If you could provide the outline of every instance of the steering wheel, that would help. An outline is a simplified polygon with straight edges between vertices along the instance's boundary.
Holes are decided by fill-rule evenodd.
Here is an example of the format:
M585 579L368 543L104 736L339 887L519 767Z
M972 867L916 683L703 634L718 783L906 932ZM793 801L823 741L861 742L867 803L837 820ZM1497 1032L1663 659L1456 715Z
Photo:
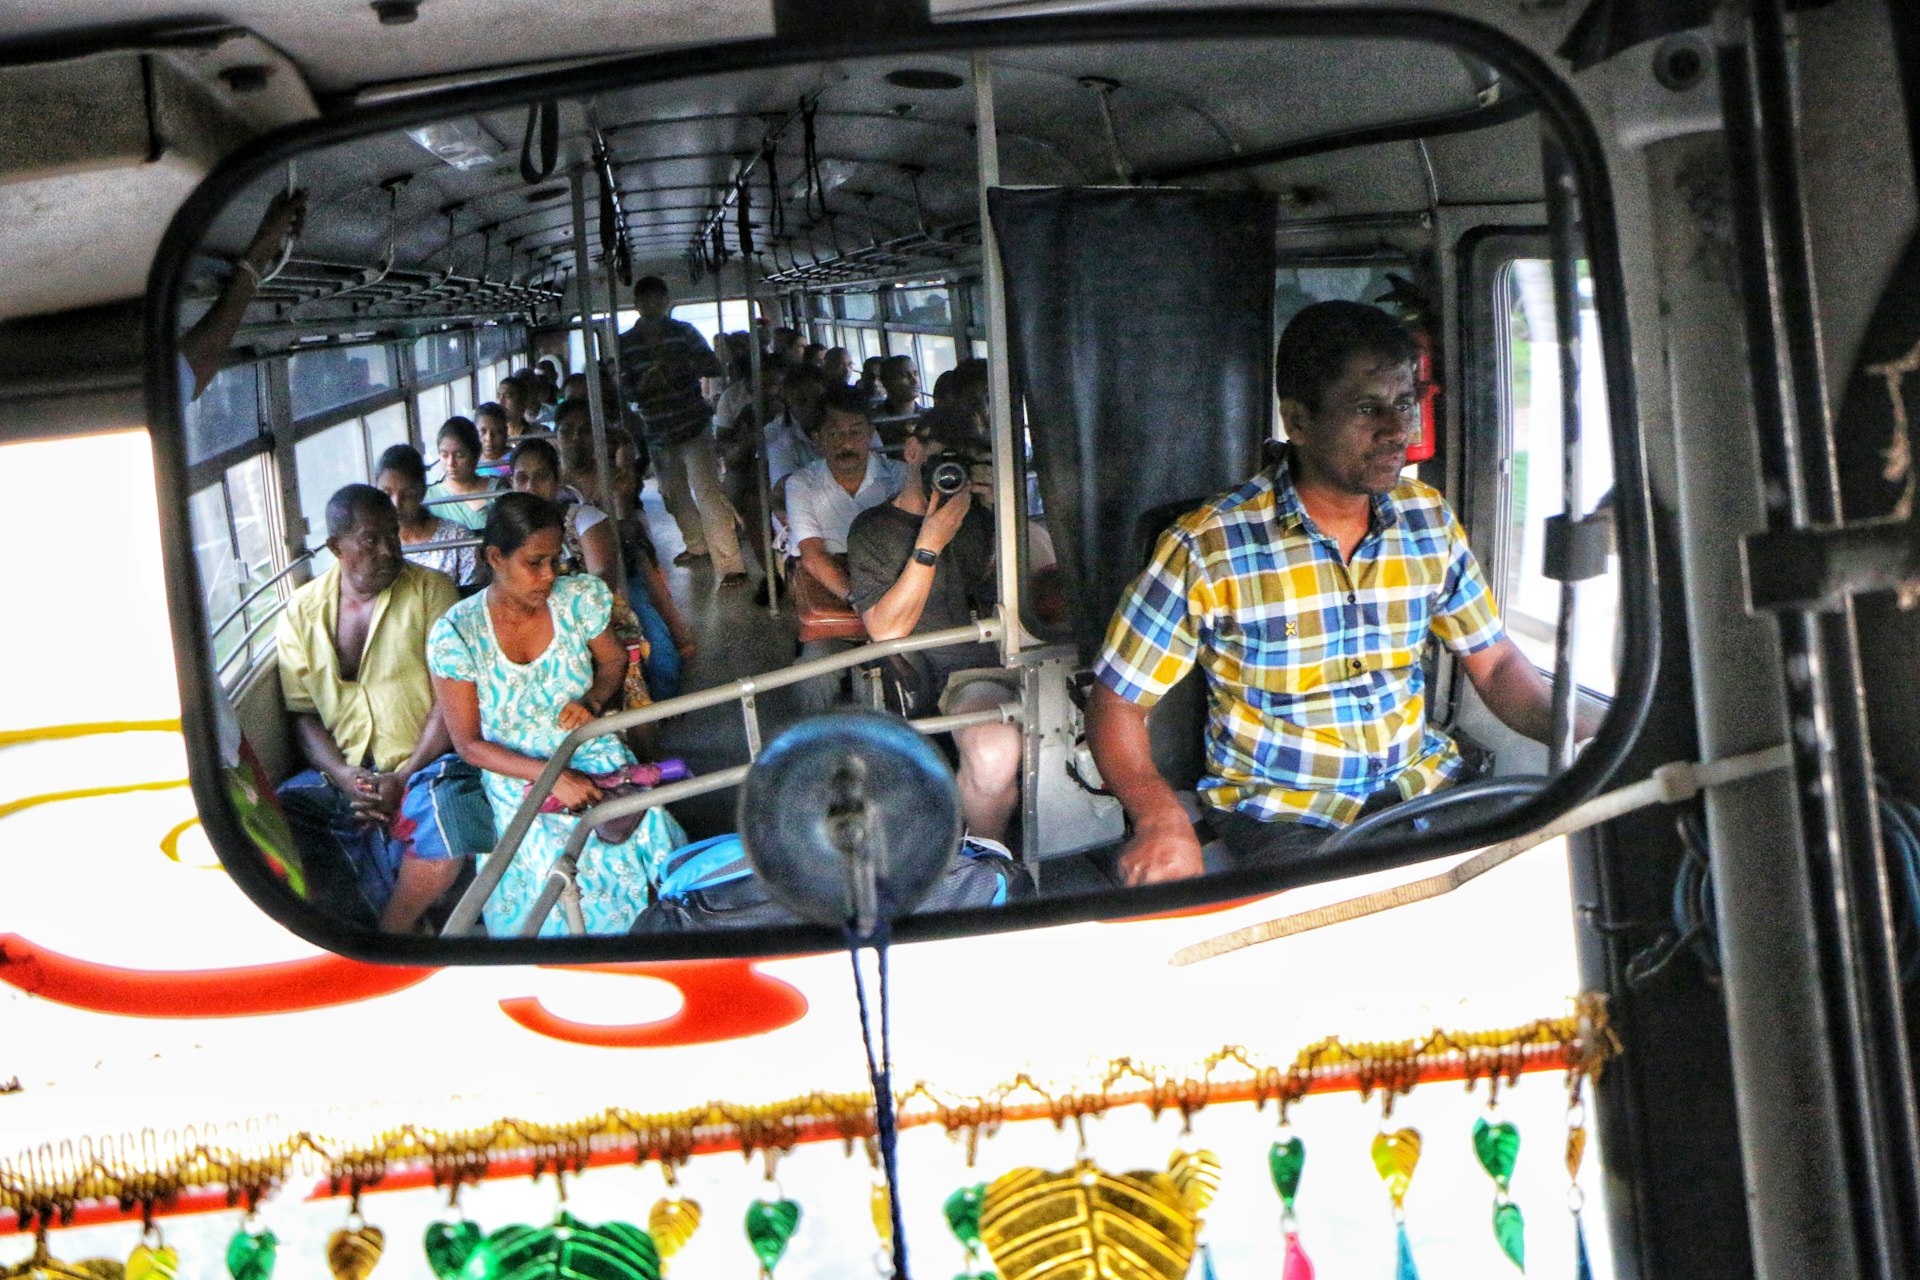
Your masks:
M1315 849L1316 858L1343 851L1391 828L1418 822L1427 830L1436 825L1448 830L1447 824L1437 822L1436 814L1463 807L1472 807L1474 812L1464 815L1467 821L1454 824L1455 828L1513 808L1538 794L1549 779L1536 775L1512 775L1486 778L1414 797L1363 817L1335 833Z

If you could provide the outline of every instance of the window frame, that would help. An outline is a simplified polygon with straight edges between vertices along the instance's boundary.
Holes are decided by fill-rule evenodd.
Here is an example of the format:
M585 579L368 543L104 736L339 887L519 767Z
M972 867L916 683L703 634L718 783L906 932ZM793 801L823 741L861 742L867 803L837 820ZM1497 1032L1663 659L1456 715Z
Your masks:
M1505 586L1520 569L1521 546L1512 535L1515 517L1511 327L1505 303L1507 274L1515 261L1553 258L1553 242L1548 228L1536 225L1488 225L1470 230L1459 242L1461 304L1462 376L1458 393L1463 443L1462 489L1456 509L1469 534L1469 542L1511 633L1514 615L1557 627L1557 621L1518 611ZM1576 692L1583 702L1603 709L1614 700L1622 672L1616 672L1616 690L1602 691L1576 682ZM1616 627L1624 626L1624 582L1616 598ZM1534 665L1550 680L1553 671ZM1583 597L1581 608L1593 606ZM1623 565L1608 572L1625 572Z

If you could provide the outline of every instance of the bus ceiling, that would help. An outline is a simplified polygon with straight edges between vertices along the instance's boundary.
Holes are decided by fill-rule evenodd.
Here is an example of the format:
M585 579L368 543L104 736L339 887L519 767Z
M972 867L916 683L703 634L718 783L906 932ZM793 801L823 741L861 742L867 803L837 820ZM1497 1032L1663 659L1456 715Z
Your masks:
M619 251L631 270L692 286L717 257L737 259L745 232L773 288L838 287L976 268L979 236L971 71L965 55L921 52L766 67L454 116L300 155L296 170L265 173L207 229L194 293L216 293L226 259L243 247L267 190L293 181L308 192L309 215L297 258L260 296L241 338L271 345L292 336L486 311L557 316L574 259L568 174L586 171L590 201L609 190L615 203L588 211L588 252ZM1505 203L1538 200L1537 129L1528 100L1508 91L1486 65L1442 45L1404 39L1293 38L1024 48L992 53L1003 186L1163 183L1277 191L1288 231L1324 230L1322 247L1353 253L1380 243L1379 218L1412 223L1441 203ZM1331 66L1347 90L1335 97L1311 91Z

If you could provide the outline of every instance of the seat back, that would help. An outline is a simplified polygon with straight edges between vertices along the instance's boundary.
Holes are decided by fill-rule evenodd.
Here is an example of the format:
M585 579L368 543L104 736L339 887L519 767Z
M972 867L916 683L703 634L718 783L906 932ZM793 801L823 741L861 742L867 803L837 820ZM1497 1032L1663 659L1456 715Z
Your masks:
M1193 790L1206 770L1205 735L1208 702L1205 676L1197 665L1156 703L1147 716L1150 746L1155 768L1175 791ZM1206 499L1205 495L1154 506L1143 512L1136 522L1133 543L1135 565L1145 568L1162 533L1181 516L1199 507Z

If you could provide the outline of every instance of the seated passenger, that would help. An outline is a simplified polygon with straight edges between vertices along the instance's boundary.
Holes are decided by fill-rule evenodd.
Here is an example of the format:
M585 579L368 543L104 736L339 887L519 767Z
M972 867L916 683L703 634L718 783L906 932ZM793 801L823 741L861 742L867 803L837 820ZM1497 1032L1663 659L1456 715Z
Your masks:
M476 470L482 447L477 429L470 419L457 415L447 419L439 431L436 442L444 478L426 489L426 501L497 492L501 487L497 480L479 475ZM433 513L461 524L470 530L478 530L484 526L489 502L445 502L429 508Z
M463 759L480 769L496 827L503 835L528 788L569 731L618 706L628 654L611 628L613 598L605 583L591 574L557 575L563 544L563 517L558 507L528 492L506 494L495 504L484 533L491 583L484 591L456 604L434 625L427 645L433 685L454 745ZM636 762L617 734L583 743L551 792L567 812L538 814L501 881L486 902L482 917L491 936L518 936L530 922L531 911L581 812L603 797L591 775L606 775ZM576 875L587 933L624 932L648 901L658 864L685 836L669 813L653 807L625 838L609 843L597 832L586 840ZM564 913L556 908L538 927L543 937L566 933Z
M842 386L850 383L852 362L850 353L846 347L836 346L826 350L822 359L821 368L827 379L829 386Z
M435 544L472 539L474 533L464 525L445 518L422 506L427 489L425 466L417 450L407 444L394 444L382 454L376 470L376 487L392 501L398 518L400 539L408 561L445 574L459 588L468 589L478 586L478 559L472 546L435 548Z
M973 499L990 493L982 484L948 498L930 491L924 465L948 450L984 457L989 448L974 430L970 415L933 411L919 417L903 451L905 483L894 500L859 513L847 536L851 601L875 642L960 626L995 609L993 520ZM997 723L964 728L953 735L960 754L959 787L969 832L979 837L1001 840L1019 795L1020 730L1011 724ZM982 710L1017 698L1017 682L998 666L998 651L989 644L974 643L929 651L922 655L942 712L952 714Z
M482 444L481 456L475 467L476 473L490 478L506 474L511 447L506 411L498 402L489 401L478 406L474 413L474 419Z
M644 629L627 600L625 585L619 581L617 527L602 508L581 500L578 492L561 487L562 461L552 442L540 438L521 441L514 454L513 487L516 492L533 494L554 505L562 514L562 549L555 570L559 575L590 574L604 581L612 595L611 624L629 658L622 697L611 710L635 709L649 705L653 700L643 672L650 645Z
M523 375L518 373L506 375L496 386L496 398L506 415L509 440L514 441L529 435L544 434L545 428L532 422L531 413L535 406L533 396Z
M846 566L849 533L857 515L890 500L900 491L905 471L901 465L873 449L873 431L864 400L848 387L827 390L820 406L823 416L816 435L823 457L786 477L786 511L793 553L807 572L838 601L847 603L851 586ZM804 682L798 687L801 704L808 711L823 710L842 696L848 676L840 673ZM828 656L859 645L856 639L829 638L805 641L799 655L802 661Z
M917 371L911 358L903 355L886 357L880 366L878 378L883 397L874 408L874 423L888 447L899 447L910 433L913 420L923 408Z
M878 356L870 356L863 361L861 375L855 384L856 388L867 401L870 408L875 407L883 400L885 393L881 386L879 376L885 358Z
M463 858L492 847L492 825L474 771L453 754L428 675L426 645L429 629L458 599L451 579L403 559L396 508L380 490L356 483L334 493L326 509L329 548L337 562L295 593L277 624L278 667L285 707L294 718L296 741L308 768L280 785L279 798L300 853L311 902L341 917L395 932L408 932L457 877Z
M610 435L612 499L603 501L593 450L590 406L579 398L561 404L557 427L557 475L552 492L537 487L530 490L559 503L577 502L576 519L583 529L595 523L592 518L580 519L581 512L600 512L612 516L620 546L626 554L627 584L624 589L615 586L611 539L602 550L579 559L630 603L647 640L644 668L647 685L657 700L678 695L683 661L697 654L697 637L676 603L663 573L639 500L639 479L634 440L621 431ZM549 444L542 440L528 440L525 444ZM623 621L616 606L616 623Z
M801 362L806 365L816 368L822 368L825 354L827 349L824 344L813 342L807 342L803 347Z
M1293 319L1277 345L1276 387L1290 444L1274 466L1174 523L1114 616L1094 669L1097 680L1087 711L1089 742L1102 776L1132 820L1133 836L1119 863L1127 884L1153 883L1202 873L1202 852L1190 823L1150 758L1145 712L1197 662L1209 682L1208 766L1199 794L1236 865L1272 864L1300 856L1361 815L1449 784L1464 768L1455 743L1428 722L1422 656L1430 637L1450 649L1490 711L1515 731L1542 741L1550 731L1550 687L1506 633L1463 531L1438 491L1402 474L1416 406L1415 343L1402 322L1367 304L1335 301L1309 306Z
M776 488L792 473L820 459L822 455L815 442L814 433L820 422L821 401L830 386L820 370L809 364L801 364L787 371L780 384L783 407L781 413L765 425L763 435L769 485Z
M551 426L559 398L560 381L557 369L552 360L543 358L527 375L529 388L533 403L528 415L530 421L538 425Z

